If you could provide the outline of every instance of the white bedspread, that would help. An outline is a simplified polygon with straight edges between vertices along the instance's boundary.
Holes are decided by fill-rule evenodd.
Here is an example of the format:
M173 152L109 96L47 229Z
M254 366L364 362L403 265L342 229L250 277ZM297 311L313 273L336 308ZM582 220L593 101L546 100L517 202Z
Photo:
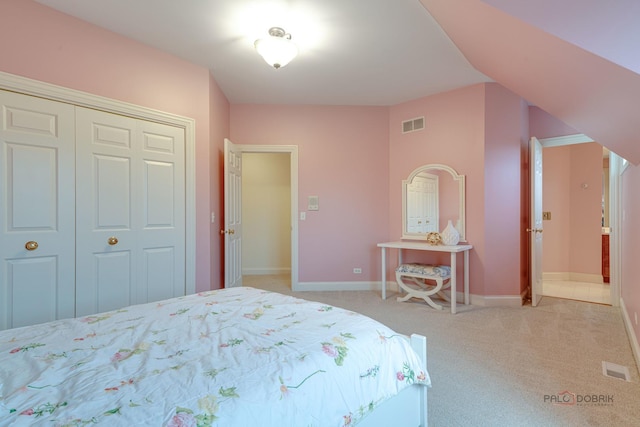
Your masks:
M353 426L386 399L413 383L431 384L428 376L406 339L385 326L365 316L338 308L265 291L243 287L197 294L81 318L58 321L0 332L0 426L16 425L83 426L95 424L113 426L301 426Z

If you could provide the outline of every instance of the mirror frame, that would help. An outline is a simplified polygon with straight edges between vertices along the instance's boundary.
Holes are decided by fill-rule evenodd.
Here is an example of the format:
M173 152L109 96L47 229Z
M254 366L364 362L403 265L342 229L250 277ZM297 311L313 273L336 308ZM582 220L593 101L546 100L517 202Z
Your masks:
M402 181L402 239L421 240L426 239L426 234L420 233L407 233L406 211L407 185L412 182L413 178L423 172L428 172L429 170L446 171L452 176L453 180L458 182L459 210L460 229L458 230L460 234L460 242L466 242L465 199L466 194L465 175L458 174L454 169L449 166L441 164L427 164L417 168L411 173L407 179Z

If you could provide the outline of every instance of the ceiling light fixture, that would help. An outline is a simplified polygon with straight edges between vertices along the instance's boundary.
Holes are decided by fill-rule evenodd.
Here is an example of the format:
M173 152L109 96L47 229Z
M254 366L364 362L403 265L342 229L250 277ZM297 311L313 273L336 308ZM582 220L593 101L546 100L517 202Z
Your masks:
M298 52L297 46L291 41L291 34L286 33L281 27L273 27L269 29L269 37L256 40L254 46L257 51L264 59L268 64L276 69L283 67L289 63L296 56Z

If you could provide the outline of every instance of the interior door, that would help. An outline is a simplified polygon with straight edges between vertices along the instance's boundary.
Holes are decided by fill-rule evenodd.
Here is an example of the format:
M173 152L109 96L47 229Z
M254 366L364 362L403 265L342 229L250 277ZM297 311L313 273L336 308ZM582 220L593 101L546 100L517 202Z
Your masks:
M77 107L77 243L76 247L77 269L76 311L78 316L111 310L134 304L155 301L185 294L185 240L184 135L180 129L95 110Z
M542 251L543 247L542 208L543 173L542 170L542 146L538 138L532 137L530 141L530 210L530 226L527 230L530 236L530 243L531 247L530 254L530 282L532 306L537 306L542 296Z
M74 156L75 150L73 106L0 90L0 329L12 328L74 316L75 269Z
M224 153L224 210L225 214L224 229L220 231L225 237L225 287L235 287L242 286L242 175L242 151L240 147L234 144L229 140L225 138Z

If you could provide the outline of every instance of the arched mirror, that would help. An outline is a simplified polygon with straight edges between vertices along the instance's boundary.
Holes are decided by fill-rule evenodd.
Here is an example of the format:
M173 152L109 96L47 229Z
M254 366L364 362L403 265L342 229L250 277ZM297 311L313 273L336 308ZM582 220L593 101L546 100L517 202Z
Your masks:
M425 239L428 232L442 232L450 220L460 234L460 241L466 241L465 226L465 175L460 175L451 167L439 164L430 164L419 167L412 172L407 179L402 181L402 219L403 239Z

